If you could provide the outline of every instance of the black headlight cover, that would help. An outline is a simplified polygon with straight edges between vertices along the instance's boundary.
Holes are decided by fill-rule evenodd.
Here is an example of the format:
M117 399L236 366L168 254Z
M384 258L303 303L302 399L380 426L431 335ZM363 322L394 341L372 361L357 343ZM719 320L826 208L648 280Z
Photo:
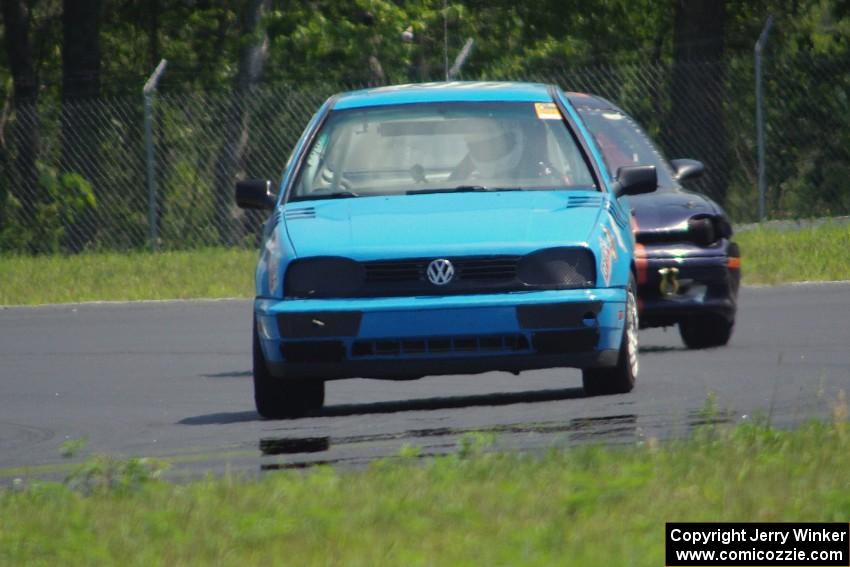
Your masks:
M518 279L528 286L556 289L594 287L596 280L596 270L594 254L588 249L577 247L559 247L540 250L526 255L520 260L517 273Z
M684 226L680 225L670 228L652 231L644 231L636 233L636 241L643 244L672 243L692 243L702 246L710 246L716 243L720 238L729 238L732 234L732 227L726 218L720 215L711 215L699 214L689 218Z
M328 256L297 259L289 264L285 276L285 297L298 298L316 298L343 297L354 294L361 289L365 280L364 269L359 263L347 258Z
M689 240L699 245L706 246L716 242L718 238L713 217L704 216L702 217L693 217L688 220L688 227L687 231Z

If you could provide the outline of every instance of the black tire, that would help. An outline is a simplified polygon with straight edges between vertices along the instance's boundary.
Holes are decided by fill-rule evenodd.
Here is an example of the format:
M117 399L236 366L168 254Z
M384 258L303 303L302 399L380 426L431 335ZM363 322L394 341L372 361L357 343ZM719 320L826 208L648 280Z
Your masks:
M718 314L702 314L693 316L679 322L679 330L682 340L689 349L702 349L723 346L727 344L731 337L734 326L734 319L728 319Z
M617 364L611 368L592 368L584 369L582 375L583 388L586 396L609 395L627 393L631 391L634 387L639 368L638 357L638 331L639 323L637 310L636 289L634 278L632 277L627 288L626 319Z
M255 406L258 413L264 418L275 419L298 417L320 409L324 405L325 389L325 383L321 380L296 380L272 376L268 370L259 340L255 318L253 333L253 374Z

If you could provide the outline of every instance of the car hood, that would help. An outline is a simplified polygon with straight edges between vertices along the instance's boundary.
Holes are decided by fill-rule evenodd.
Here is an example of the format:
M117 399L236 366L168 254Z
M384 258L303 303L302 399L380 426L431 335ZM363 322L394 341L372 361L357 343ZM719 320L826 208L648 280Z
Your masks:
M637 233L666 232L675 229L696 215L712 215L720 213L718 207L708 198L698 194L684 191L659 191L651 193L630 197L630 202L637 225Z
M597 192L583 191L515 191L511 192L428 194L421 195L368 197L289 203L282 212L287 233L297 256L338 255L364 260L442 255L521 254L538 248L588 243L600 212L603 195ZM570 206L571 197L576 204L589 197L600 206Z

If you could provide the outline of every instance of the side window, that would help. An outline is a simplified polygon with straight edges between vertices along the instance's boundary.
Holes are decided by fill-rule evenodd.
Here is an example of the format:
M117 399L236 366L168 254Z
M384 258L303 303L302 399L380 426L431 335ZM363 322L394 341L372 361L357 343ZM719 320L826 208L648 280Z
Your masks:
M620 167L643 164L656 166L659 179L659 185L665 187L675 186L672 172L667 164L644 131L628 116L619 112L589 108L584 108L579 111L590 130L607 166L611 176L615 176Z
M625 117L618 113L601 113L596 119L600 126L593 131L594 138L601 151L612 176L616 176L618 168L626 166L634 165L640 161L630 142L631 134L628 130Z

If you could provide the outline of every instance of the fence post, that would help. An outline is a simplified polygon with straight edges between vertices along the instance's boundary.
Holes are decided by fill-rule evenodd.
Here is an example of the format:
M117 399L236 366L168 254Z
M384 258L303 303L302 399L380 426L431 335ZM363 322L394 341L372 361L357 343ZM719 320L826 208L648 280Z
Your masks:
M442 13L443 17L444 45L444 62L445 80L449 81L448 49L448 36L447 13L448 9L447 0L443 0L443 8Z
M159 248L158 239L158 226L156 200L155 158L153 145L152 122L152 100L159 80L167 64L166 60L162 59L143 87L144 109L144 129L146 152L147 185L148 193L148 211L151 249L156 252Z
M757 143L758 161L758 217L760 222L766 220L766 209L765 205L766 183L765 142L764 129L762 79L762 68L761 61L762 51L767 41L768 35L773 24L774 17L770 14L754 47L755 66L756 110Z
M471 52L474 42L474 38L468 38L460 52L448 72L448 79L453 81L460 72Z

